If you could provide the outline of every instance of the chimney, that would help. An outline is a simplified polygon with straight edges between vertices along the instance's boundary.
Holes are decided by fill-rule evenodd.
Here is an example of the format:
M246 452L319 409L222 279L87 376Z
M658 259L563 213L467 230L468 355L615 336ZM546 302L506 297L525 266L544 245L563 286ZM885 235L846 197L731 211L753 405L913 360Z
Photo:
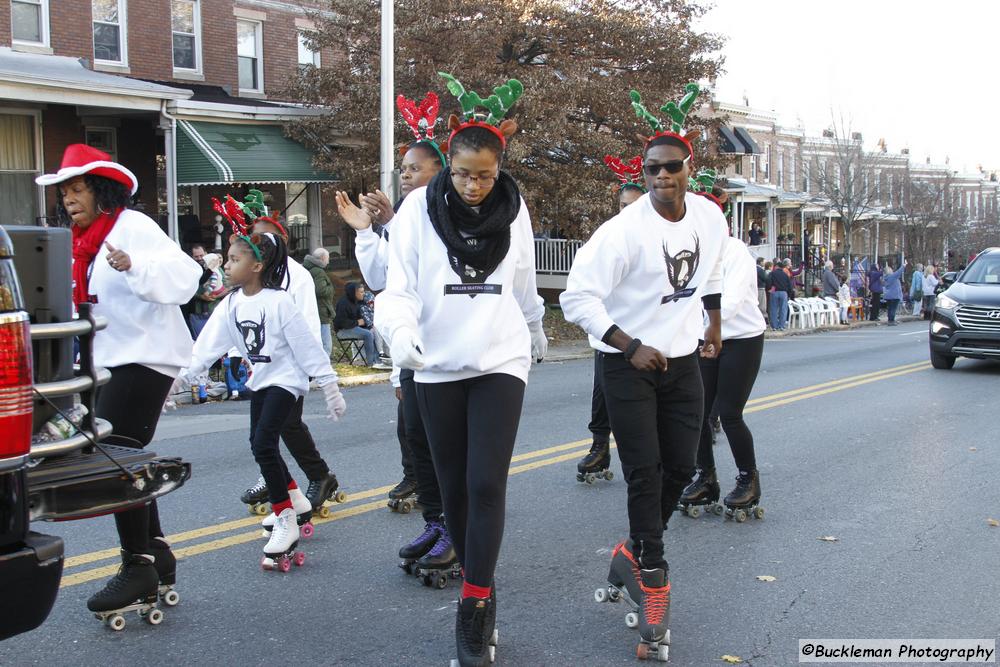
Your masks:
M910 153L910 151L908 148L904 148L901 150L901 154L903 155L907 155L907 157Z

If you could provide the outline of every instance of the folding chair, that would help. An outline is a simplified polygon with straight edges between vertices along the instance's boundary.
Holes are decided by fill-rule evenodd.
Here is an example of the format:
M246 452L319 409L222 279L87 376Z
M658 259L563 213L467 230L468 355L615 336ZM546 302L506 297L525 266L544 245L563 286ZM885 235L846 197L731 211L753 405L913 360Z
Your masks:
M365 365L363 340L359 338L342 338L335 333L333 337L335 359L334 357L334 363L346 363L350 365L355 365L355 362L360 360L361 365Z

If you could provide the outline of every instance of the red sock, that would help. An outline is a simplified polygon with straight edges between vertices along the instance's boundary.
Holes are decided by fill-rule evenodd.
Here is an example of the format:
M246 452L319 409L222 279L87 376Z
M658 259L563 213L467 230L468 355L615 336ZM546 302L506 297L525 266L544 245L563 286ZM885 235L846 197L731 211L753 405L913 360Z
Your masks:
M488 599L491 594L491 587L483 587L474 585L466 581L463 585L461 597L464 599L470 597L481 599Z
M289 491L294 489L298 489L297 483L296 483L294 479L292 479L289 483L287 488Z
M286 499L286 500L279 503L273 505L272 508L273 511L276 516L280 514L283 510L288 508L292 508L292 503L290 499Z

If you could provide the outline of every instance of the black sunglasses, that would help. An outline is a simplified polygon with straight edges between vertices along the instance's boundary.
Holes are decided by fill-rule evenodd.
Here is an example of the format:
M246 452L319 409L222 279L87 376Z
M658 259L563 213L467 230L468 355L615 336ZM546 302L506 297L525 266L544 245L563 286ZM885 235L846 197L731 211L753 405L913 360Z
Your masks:
M654 177L660 173L661 169L666 169L667 173L674 174L679 173L685 164L690 160L690 155L682 160L671 160L664 163L656 164L643 164L643 170L647 176Z

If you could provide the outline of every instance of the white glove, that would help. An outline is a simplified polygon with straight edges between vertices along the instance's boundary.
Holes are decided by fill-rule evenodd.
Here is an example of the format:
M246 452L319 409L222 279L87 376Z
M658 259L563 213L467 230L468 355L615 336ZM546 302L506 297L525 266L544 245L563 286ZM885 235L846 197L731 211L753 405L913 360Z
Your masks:
M543 329L541 320L539 320L528 324L531 340L531 353L533 358L539 362L547 355L548 340Z
M412 329L406 328L401 328L393 333L390 352L393 363L401 368L420 370L424 367L423 343Z
M340 390L337 382L330 382L322 387L329 412L329 417L336 422L345 414L347 407L346 402Z

